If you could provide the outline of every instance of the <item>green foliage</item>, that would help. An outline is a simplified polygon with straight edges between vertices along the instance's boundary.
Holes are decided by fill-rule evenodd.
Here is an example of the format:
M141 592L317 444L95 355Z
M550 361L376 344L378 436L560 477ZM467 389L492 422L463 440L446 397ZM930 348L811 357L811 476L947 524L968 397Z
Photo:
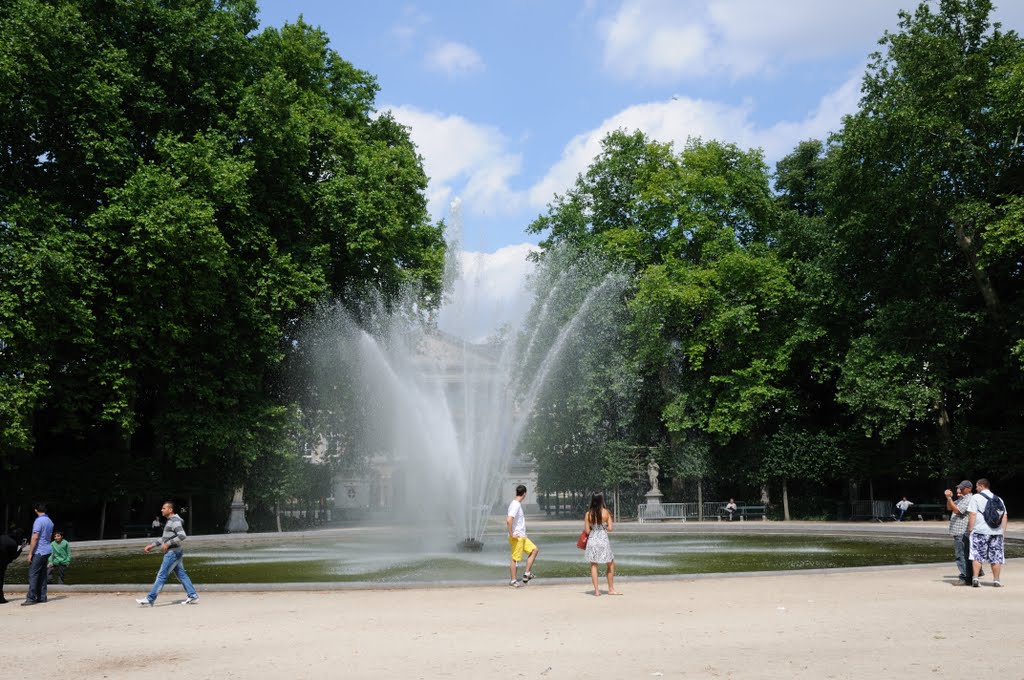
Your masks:
M617 463L616 451L623 444L619 437L628 427L636 406L636 365L623 346L622 334L627 322L621 294L626 277L596 257L580 257L573 248L549 251L534 285L543 285L544 295L532 312L517 345L517 365L522 366L518 391L526 396L536 393L531 419L524 433L521 447L537 461L541 490L591 492L602 488L604 459L610 457L613 477L625 482L625 474Z
M922 3L913 14L900 13L900 30L881 39L884 50L874 55L865 78L861 106L834 138L827 162L826 212L836 227L836 247L845 261L831 263L840 308L848 315L848 344L840 349L838 399L849 408L863 430L887 441L922 435L935 437L938 448L949 449L955 429L986 423L1018 428L1021 400L1020 362L1013 355L1024 329L1019 321L1024 301L1020 264L1020 199L1024 162L1018 131L1021 119L1019 90L1011 92L1007 83L1019 82L1024 59L1024 41L989 24L991 3L983 0L945 0L936 7Z
M757 474L758 482L779 479L798 479L814 481L821 481L838 478L846 471L844 458L839 440L834 434L823 430L812 431L785 426L765 440L762 465Z
M937 476L965 466L1017 474L1005 438L1021 432L1024 344L1024 272L1019 261L1024 241L1024 103L1024 45L1017 35L989 24L991 4L985 0L943 0L900 15L899 31L885 35L865 74L861 107L827 143L805 140L776 165L774 194L759 152L716 141L691 140L680 152L628 130L609 134L592 166L530 226L548 250L565 244L632 267L637 273L627 295L629 332L615 348L637 365L639 408L613 439L625 446L654 446L666 475L696 478L720 472L755 483L792 479L824 483L843 475ZM611 477L621 477L619 454L604 457Z
M352 66L329 48L327 35L301 21L258 33L254 0L109 3L92 0L13 0L0 6L0 135L6 146L0 164L0 454L4 466L38 465L73 446L83 467L109 472L136 461L159 461L167 484L177 484L175 469L208 479L210 493L248 480L258 486L259 468L273 469L272 459L287 455L299 395L281 378L292 329L319 299L374 288L388 301L414 287L426 308L439 303L444 253L441 226L428 223L423 167L405 128L373 109L377 86L373 76Z

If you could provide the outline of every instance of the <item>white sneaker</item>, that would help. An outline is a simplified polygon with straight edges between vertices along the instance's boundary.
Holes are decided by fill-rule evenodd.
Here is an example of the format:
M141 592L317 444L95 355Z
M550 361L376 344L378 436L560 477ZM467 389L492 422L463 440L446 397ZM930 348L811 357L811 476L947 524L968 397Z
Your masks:
M193 604L197 604L199 600L198 594L194 596L189 596L179 604L186 605Z
M152 607L153 606L153 602L152 602L146 598L140 598L135 600L139 605Z
M516 580L511 580L509 584L510 587L517 588L521 587L523 585L520 581Z

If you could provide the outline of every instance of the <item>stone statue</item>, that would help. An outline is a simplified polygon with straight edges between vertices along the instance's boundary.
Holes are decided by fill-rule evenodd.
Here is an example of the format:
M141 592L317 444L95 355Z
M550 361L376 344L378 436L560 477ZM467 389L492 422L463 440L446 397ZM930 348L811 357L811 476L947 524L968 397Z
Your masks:
M654 459L651 459L648 465L647 471L651 487L650 492L651 493L659 492L658 481L658 476L660 469L660 467Z

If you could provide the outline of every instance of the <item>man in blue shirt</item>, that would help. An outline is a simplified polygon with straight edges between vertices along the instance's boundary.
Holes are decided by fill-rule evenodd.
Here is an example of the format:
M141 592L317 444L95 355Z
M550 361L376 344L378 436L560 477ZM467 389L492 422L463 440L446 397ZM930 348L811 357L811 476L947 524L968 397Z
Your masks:
M28 551L29 573L29 585L26 599L21 606L33 605L47 601L47 588L46 569L51 549L50 542L54 526L47 514L45 504L41 502L36 502L33 507L37 515L33 524L31 540Z

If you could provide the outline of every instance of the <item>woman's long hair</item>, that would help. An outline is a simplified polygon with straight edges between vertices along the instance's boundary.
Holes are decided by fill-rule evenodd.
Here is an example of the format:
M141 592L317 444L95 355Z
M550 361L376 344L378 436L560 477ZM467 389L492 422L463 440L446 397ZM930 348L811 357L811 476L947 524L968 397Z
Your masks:
M588 523L592 526L600 526L602 523L602 510L606 508L605 504L603 494L599 493L592 494L592 496L587 514Z

